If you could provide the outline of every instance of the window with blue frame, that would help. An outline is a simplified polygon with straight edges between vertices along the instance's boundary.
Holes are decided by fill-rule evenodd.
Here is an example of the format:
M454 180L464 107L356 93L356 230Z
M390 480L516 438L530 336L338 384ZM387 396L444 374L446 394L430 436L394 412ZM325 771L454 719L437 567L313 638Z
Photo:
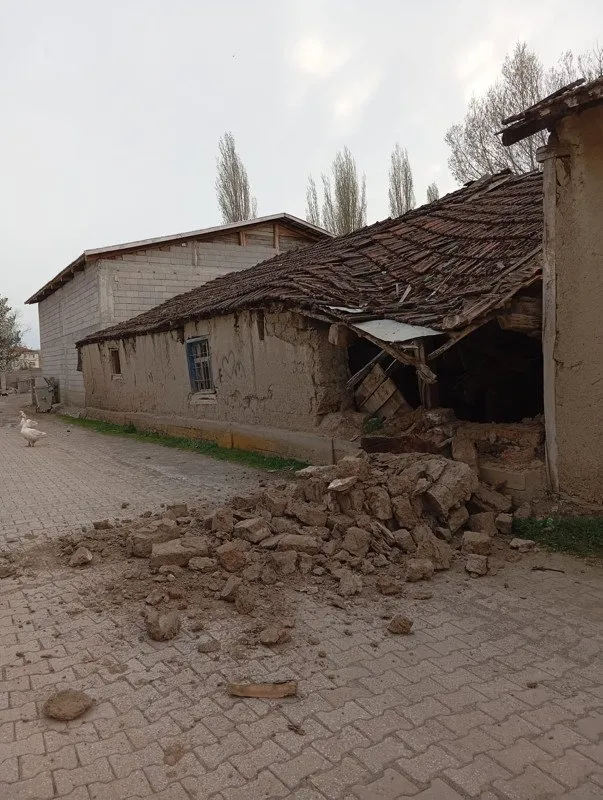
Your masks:
M208 336L186 341L186 351L191 387L194 392L214 392L214 385L211 366L211 354Z

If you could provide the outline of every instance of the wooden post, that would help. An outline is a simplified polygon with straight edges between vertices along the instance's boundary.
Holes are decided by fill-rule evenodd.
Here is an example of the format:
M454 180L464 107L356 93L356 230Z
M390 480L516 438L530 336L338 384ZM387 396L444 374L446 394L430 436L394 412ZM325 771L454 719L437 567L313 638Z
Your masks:
M439 397L439 385L437 381L434 383L427 383L423 378L417 369L417 378L421 405L426 409L438 408L440 402ZM424 338L417 341L418 346L417 349L418 360L424 364L426 363L428 344L427 347Z

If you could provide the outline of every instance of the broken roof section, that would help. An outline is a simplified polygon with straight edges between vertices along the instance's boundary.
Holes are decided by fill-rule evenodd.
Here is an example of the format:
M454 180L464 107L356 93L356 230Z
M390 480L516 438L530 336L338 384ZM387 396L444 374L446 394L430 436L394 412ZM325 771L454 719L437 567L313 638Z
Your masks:
M295 216L284 212L276 214L167 236L153 238L86 250L27 300L25 304L35 304L46 298L72 278L76 272L84 269L86 264L104 257L109 257L138 250L164 246L174 243L183 243L225 233L247 230L261 224L270 223L279 223L292 229L302 232L306 235L314 236L317 240L332 238L332 234L325 230Z
M520 113L502 120L502 124L507 126L500 131L503 146L508 146L518 142L527 137L545 129L551 130L562 118L571 114L579 113L587 109L603 103L603 76L587 83L583 78L575 81L543 99Z
M495 309L502 307L516 292L541 277L541 245L543 228L542 175L538 172L516 176L507 171L474 182L453 193L395 219L389 219L341 237L288 252L240 272L228 274L171 300L116 326L92 334L77 344L122 338L178 328L188 320L219 316L251 308L288 307L353 326L372 320L390 320L442 332L458 330L491 318Z

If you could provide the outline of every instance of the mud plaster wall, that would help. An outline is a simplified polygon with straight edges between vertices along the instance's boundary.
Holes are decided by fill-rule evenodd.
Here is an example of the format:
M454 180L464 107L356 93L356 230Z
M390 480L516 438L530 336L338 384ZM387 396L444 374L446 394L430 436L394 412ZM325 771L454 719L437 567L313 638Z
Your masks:
M557 127L557 140L552 136L545 168L545 265L544 298L545 409L549 470L554 488L591 502L603 503L603 336L601 322L603 303L603 108L599 107L565 119Z
M325 413L339 410L349 375L345 348L336 348L328 342L328 326L293 313L243 313L187 324L183 330L142 336L121 341L92 344L83 348L82 357L86 395L86 406L100 409L222 421L306 431L313 430ZM192 392L183 340L209 335L215 392L212 396ZM112 377L109 349L119 347L122 375Z

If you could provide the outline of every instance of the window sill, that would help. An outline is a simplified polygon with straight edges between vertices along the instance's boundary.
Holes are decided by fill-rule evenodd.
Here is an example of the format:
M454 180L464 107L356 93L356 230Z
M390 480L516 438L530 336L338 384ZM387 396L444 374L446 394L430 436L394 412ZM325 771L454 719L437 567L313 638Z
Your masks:
M212 405L217 403L215 391L210 391L208 392L197 392L190 395L190 401L191 405Z

